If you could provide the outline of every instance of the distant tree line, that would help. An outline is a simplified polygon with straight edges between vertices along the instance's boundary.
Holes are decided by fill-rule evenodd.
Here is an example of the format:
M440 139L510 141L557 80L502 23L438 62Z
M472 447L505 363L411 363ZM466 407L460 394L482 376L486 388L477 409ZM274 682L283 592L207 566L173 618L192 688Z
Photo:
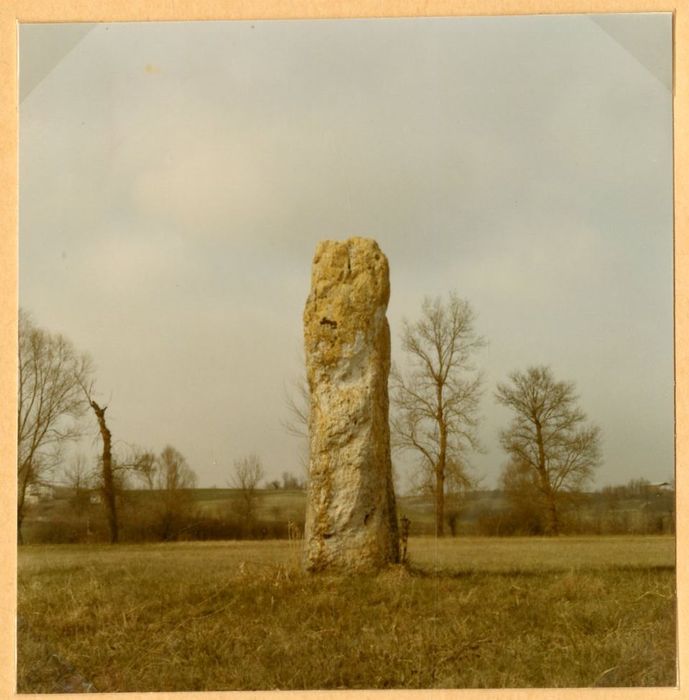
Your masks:
M268 482L267 487L274 490L306 490L306 480L295 475L290 472L286 471L282 473L282 479L280 480L275 479Z
M190 489L175 495L156 488L126 488L117 494L121 542L235 539L284 539L298 537L303 528L306 496L292 493L290 504L284 504L283 489L256 489L255 506L251 519L247 519L241 493L236 489L221 491ZM627 484L582 492L564 504L559 515L560 533L572 535L673 534L675 527L674 492L672 488L655 485L643 480L634 480ZM514 497L509 491L476 489L465 492L459 506L445 509L447 534L460 537L469 535L492 536L543 536L548 526L547 517L532 501ZM32 542L77 542L109 540L108 524L102 502L90 500L99 491L81 487L64 485L52 499L43 501L35 507L40 519L29 518L28 540ZM398 498L399 516L408 518L411 536L435 534L435 520L420 515L433 501L429 496L412 496Z
M69 495L70 510L44 519L42 539L59 541L89 539L107 540L113 543L124 540L264 536L277 535L274 523L258 521L257 512L259 484L266 476L260 460L255 454L234 461L230 483L239 495L231 513L209 515L199 511L193 495L197 482L197 476L182 454L170 444L159 453L134 447L116 447L108 421L108 406L96 398L94 366L90 358L76 349L65 337L37 327L28 313L20 309L18 348L18 467L17 540L22 543L25 517L35 495L49 489L59 475ZM65 454L70 443L97 427L101 451L92 465L83 454L78 454L65 467ZM285 489L303 489L306 484L284 471L281 487ZM144 499L132 489L136 482L152 492ZM90 412L96 425L89 428L86 420ZM288 517L283 526L286 535Z
M404 321L401 336L405 365L393 364L390 379L392 448L416 456L415 493L433 505L433 534L555 535L572 532L672 531L674 527L674 510L665 504L668 498L642 479L591 493L590 487L594 473L601 463L601 429L587 421L573 382L558 380L548 366L534 366L513 372L495 388L494 401L511 411L511 421L498 434L506 459L500 479L498 501L478 507L479 480L471 466L471 455L483 449L478 437L480 403L485 382L476 360L487 341L475 331L476 317L469 302L452 293L447 299L424 299L417 321ZM70 523L75 517L84 536L104 539L103 526L111 543L126 539L158 539L287 536L287 520L304 520L301 513L278 524L280 509L273 505L269 515L260 507L264 484L271 491L292 492L306 489L308 480L283 471L282 478L267 481L262 462L255 453L236 459L227 483L236 492L230 512L202 510L193 495L198 479L182 454L169 444L159 454L114 440L108 422L108 406L96 397L94 363L62 336L37 327L27 313L19 311L18 478L17 526L20 543L30 491L48 485L63 461L67 445L84 434L87 415L100 436L99 456L92 465L80 454L62 472L73 505ZM285 427L302 440L308 434L309 388L303 380L297 386L297 400L287 400L292 419ZM418 533L422 525L410 516L412 534ZM135 483L151 493L145 497L131 488ZM625 502L636 499L634 507L625 507Z
M264 471L260 458L253 454L235 461L227 490L207 489L219 493L206 500L199 498L196 475L178 449L168 445L158 454L136 450L137 459L125 469L116 468L115 502L118 526L118 542L234 539L286 539L303 530L303 507L282 506L273 498L267 507L263 505L264 497L272 492L279 499L282 489L261 488ZM27 509L41 516L30 520L30 542L113 542L109 505L105 502L98 459L91 468L84 454L77 454L62 472L59 486L52 486L52 498L42 497ZM287 471L287 484L293 483Z
M562 505L559 516L560 534L598 535L637 534L675 534L675 494L673 488L655 485L641 478L623 485L570 494L568 498ZM548 534L548 518L538 504L518 491L507 489L493 492L495 498L492 502L486 499L485 494L473 494L466 506L466 518L462 525L464 534L496 536L518 535L523 536ZM644 484L644 494L638 491L638 484Z

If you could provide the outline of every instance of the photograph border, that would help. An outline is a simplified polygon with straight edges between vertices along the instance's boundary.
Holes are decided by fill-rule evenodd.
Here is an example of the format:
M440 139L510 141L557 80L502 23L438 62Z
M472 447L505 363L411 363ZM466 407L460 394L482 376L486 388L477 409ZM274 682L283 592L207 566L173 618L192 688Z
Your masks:
M17 41L19 23L63 22L187 21L247 19L308 19L479 16L541 14L590 14L668 12L673 13L674 237L676 547L678 600L678 686L673 688L507 689L300 691L279 691L279 698L381 697L428 698L491 698L515 700L526 698L649 698L656 700L683 697L689 670L689 569L687 562L689 539L689 484L685 471L689 458L689 384L686 368L689 363L689 205L687 200L689 127L689 1L637 0L390 0L384 3L379 0L181 0L1 0L0 5L0 256L0 384L3 394L0 403L0 462L4 487L0 491L0 559L0 697L16 697L16 388L18 277L18 119ZM201 695L206 698L247 696L257 700L278 696L272 691L214 691L203 693L174 693L175 698ZM148 693L145 697L173 697L172 693ZM101 693L98 697L121 698L123 693Z

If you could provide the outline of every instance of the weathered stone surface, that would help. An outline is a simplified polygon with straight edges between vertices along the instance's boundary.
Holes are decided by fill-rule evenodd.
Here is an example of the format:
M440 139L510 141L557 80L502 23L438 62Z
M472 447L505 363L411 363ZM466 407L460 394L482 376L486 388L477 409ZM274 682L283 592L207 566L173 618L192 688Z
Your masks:
M311 287L304 313L306 364L310 395L310 473L305 535L305 565L308 570L340 569L348 571L374 569L399 560L399 551L395 501L391 473L387 383L390 367L390 332L385 314L389 297L388 261L374 240L353 238L342 242L323 241L318 244L313 261Z

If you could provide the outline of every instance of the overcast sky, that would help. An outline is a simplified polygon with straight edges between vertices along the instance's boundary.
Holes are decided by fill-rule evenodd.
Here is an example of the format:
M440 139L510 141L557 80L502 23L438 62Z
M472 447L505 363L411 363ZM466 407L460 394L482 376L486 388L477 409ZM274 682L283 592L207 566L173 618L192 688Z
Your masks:
M285 432L285 392L301 372L302 316L316 241L356 235L375 238L389 258L392 290L389 310L394 360L403 363L398 341L402 317L417 318L423 297L458 292L477 313L477 329L489 343L477 359L485 374L481 435L486 451L473 459L474 474L493 487L505 461L496 436L511 416L493 400L495 384L516 369L548 363L558 379L575 381L583 410L602 429L604 461L595 484L668 479L673 471L672 179L671 14L489 18L22 25L20 29L20 302L41 326L63 333L95 359L98 395L105 402L114 439L159 451L169 442L184 454L204 485L226 485L234 460L251 452L261 455L270 478L299 468L299 442ZM398 458L404 488L408 459Z

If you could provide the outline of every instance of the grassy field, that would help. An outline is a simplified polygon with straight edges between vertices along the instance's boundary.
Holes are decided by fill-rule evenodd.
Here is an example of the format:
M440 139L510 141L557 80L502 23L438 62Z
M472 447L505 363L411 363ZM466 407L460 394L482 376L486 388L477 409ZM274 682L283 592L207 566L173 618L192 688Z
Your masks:
M32 692L221 690L226 689L642 686L675 685L675 602L674 539L669 537L560 538L554 539L411 538L409 547L410 567L396 566L375 576L309 576L299 572L299 542L214 542L108 546L100 545L25 546L19 549L18 646L18 691Z

